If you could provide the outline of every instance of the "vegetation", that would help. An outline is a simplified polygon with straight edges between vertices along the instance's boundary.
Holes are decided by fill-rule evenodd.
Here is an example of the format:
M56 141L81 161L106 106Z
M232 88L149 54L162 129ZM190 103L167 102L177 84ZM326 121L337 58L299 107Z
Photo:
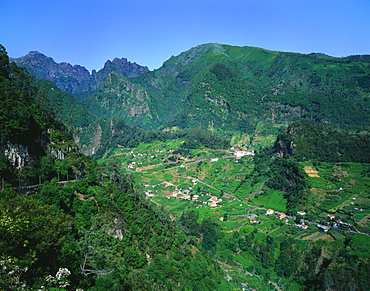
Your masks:
M152 201L165 207L182 225L188 237L193 237L198 243L198 247L203 249L226 270L232 281L240 284L245 282L249 287L261 290L273 290L271 282L277 284L282 290L319 290L331 287L335 289L352 288L366 289L366 278L357 276L357 272L345 267L353 265L357 269L366 270L368 266L368 256L362 250L358 252L345 246L349 243L360 247L362 238L367 241L366 235L351 236L349 232L370 232L366 218L369 214L369 198L360 199L359 197L369 197L367 186L369 179L366 175L367 165L355 163L328 163L313 161L298 162L290 156L276 158L274 146L262 150L252 158L247 156L236 160L234 154L237 150L216 151L208 149L196 149L183 154L188 158L182 160L181 142L167 141L142 144L135 148L117 148L110 158L119 160L123 168L127 167L136 172L132 174L142 186L142 190ZM287 222L274 216L265 215L268 208L288 214ZM343 223L335 227L328 221L327 214L332 214ZM332 229L326 234L315 225L326 225L328 222ZM215 207L210 206L209 201L215 194L218 201ZM307 214L303 216L296 215L298 210L305 210ZM204 223L209 224L208 232L203 232ZM308 228L302 228L302 224L309 221ZM310 172L317 173L312 177L307 176ZM343 279L339 274L350 277ZM257 220L256 224L251 223L252 219ZM169 158L177 155L174 160ZM338 264L340 260L344 265ZM352 217L357 217L354 222Z
M370 66L366 56L353 56L345 58L335 58L319 54L306 55L271 51L250 47L237 47L215 44L204 44L196 47L169 59L158 70L146 72L137 77L125 77L119 73L118 63L108 67L99 76L99 87L80 103L61 93L43 81L39 85L47 92L53 107L62 108L61 115L70 129L72 124L78 127L79 138L78 143L81 149L88 154L96 153L102 145L101 153L107 152L102 142L92 142L100 130L105 137L111 136L110 120L115 119L123 120L125 124L145 129L158 130L175 127L184 128L197 128L221 131L228 136L238 132L249 135L256 140L275 138L279 131L293 122L303 119L307 119L319 124L329 125L332 129L355 132L369 131L369 87L367 83ZM92 122L90 115L84 113L85 108L94 117L103 119ZM34 67L24 62L29 69L34 71ZM72 87L79 80L77 79L70 83Z
M370 136L363 134L356 134L336 131L324 126L308 120L302 120L291 125L283 132L279 135L274 149L282 154L287 155L291 155L296 159L301 161L314 159L323 162L355 162L370 163L370 157L363 154L370 151Z
M53 108L56 113L56 117L67 126L71 130L76 129L80 129L88 126L95 120L78 101L69 93L60 89L56 86L50 81L44 79L40 79L34 84L37 88L47 94L46 98L49 103L49 106Z
M285 124L305 118L321 123L327 123L343 129L368 129L369 119L368 89L365 81L369 70L369 63L360 58L352 57L338 59L314 54L306 55L268 51L250 47L237 47L215 44L205 44L194 48L168 60L160 69L129 80L139 84L147 90L151 98L160 122L166 126L199 127L206 128L221 128L225 130L239 130L249 133L254 133L258 122L262 120L272 130L274 124Z
M1 64L2 104L19 99L12 109L22 115L9 116L4 113L1 142L4 148L10 141L14 147L40 147L40 152L32 152L33 160L29 163L27 152L21 165L10 159L10 155L3 151L1 157L2 185L0 199L0 231L2 239L0 246L0 285L2 290L33 290L44 288L51 290L74 290L78 288L89 290L171 290L180 288L186 290L214 290L221 286L222 290L232 289L232 284L227 283L222 271L203 251L195 246L163 209L151 203L135 190L131 179L122 172L119 165L113 161L104 164L101 168L90 158L75 152L73 139L64 126L58 123L42 104L34 102L39 92L34 88L28 76L14 65L9 65L5 49L1 48ZM23 127L21 118L27 118L36 125L31 134L27 124ZM3 129L11 125L9 132Z
M129 125L121 119L114 119L110 121L101 123L103 128L110 126L110 131L106 130L102 131L107 134L101 139L102 144L94 156L98 158L101 157L112 149L118 146L125 147L136 147L141 143L149 143L155 141L162 141L180 138L186 139L185 140L181 147L182 152L191 149L196 149L204 147L214 149L224 149L228 147L230 143L228 140L212 132L200 129L186 129L173 132L166 132L155 130L144 130L135 126Z
M0 173L2 182L0 196L0 233L4 240L0 245L0 287L6 290L28 289L73 290L80 288L87 290L241 290L248 288L260 290L367 290L370 267L368 248L370 229L370 172L368 164L369 124L368 84L369 60L354 56L340 59L318 54L304 55L268 51L256 48L210 44L197 47L170 59L160 69L130 79L113 72L96 92L83 102L93 115L88 115L81 105L49 82L41 80L36 83L20 68L9 63L4 47L1 52L0 91L3 114L0 119ZM72 137L95 158L98 162L79 153ZM73 128L73 136L61 123ZM56 115L49 106L60 109Z

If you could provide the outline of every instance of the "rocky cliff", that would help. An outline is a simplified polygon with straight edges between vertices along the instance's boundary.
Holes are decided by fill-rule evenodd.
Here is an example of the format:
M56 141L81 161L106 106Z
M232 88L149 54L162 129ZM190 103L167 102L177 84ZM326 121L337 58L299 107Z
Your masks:
M28 54L19 58L10 58L10 60L15 62L18 66L26 67L30 74L35 76L38 79L46 79L51 81L61 89L73 94L79 99L82 99L98 88L105 80L108 75L113 71L115 71L124 76L129 77L136 77L149 70L148 68L129 61L125 58L116 58L112 61L107 61L102 69L97 72L94 69L91 74L85 67L78 65L72 65L66 62L57 63L50 57L36 51L32 51Z
M131 124L142 125L155 123L156 115L155 111L152 107L150 97L147 91L140 86L134 84L117 72L111 72L105 79L104 83L90 96L83 101L82 103L89 112L95 116L111 119L112 118L119 118L124 120Z

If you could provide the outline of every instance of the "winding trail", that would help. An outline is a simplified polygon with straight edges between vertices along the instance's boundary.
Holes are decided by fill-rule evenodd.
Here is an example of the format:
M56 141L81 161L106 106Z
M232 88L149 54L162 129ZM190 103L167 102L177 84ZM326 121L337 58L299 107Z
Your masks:
M235 195L230 193L224 192L224 196L228 196L233 198L240 202L241 202L247 205L251 209L248 209L247 216L249 216L251 211L253 211L257 209L267 210L267 208L254 205L248 203L247 199L241 199L236 196ZM189 176L173 175L173 177L180 178L184 178L194 180L205 185L210 188L211 188L220 192L223 192L223 191L209 184L204 181L197 179L199 178ZM353 234L356 233L363 234L369 236L370 236L370 234L358 231L358 230L355 231L338 228L335 229L337 230ZM212 160L209 158L205 159L201 159L193 160L186 164L201 162L208 160ZM317 223L304 219L304 223L317 225ZM297 218L296 217L288 215L287 214L286 217L294 220ZM129 173L133 173L137 171L128 170L130 169L126 168L126 172ZM234 158L236 157L234 156L226 156L225 159ZM163 163L155 165L150 165L152 166L156 166L163 165ZM164 169L161 171L165 171L171 169L169 168L168 169Z

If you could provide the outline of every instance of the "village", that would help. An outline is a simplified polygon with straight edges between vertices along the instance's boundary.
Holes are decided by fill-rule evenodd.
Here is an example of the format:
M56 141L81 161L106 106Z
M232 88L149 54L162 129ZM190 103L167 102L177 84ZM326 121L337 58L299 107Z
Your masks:
M348 185L330 186L326 191L333 194L325 196L325 171L321 170L320 174L314 166L307 164L301 165L312 183L312 193L322 205L326 205L333 195L347 195L339 202L339 208L329 206L324 209L312 209L298 210L293 213L287 213L285 203L281 193L275 191L270 194L263 193L263 185L256 185L252 186L240 183L253 169L254 150L249 150L245 147L232 147L227 150L209 150L205 149L191 150L191 157L184 157L179 154L174 154L174 150L181 145L181 141L172 141L172 144L149 144L133 149L117 148L114 156L120 159L122 166L130 175L137 176L144 182L142 186L144 195L155 203L166 207L172 215L179 216L184 211L194 209L200 213L200 217L217 219L226 231L231 231L256 228L262 231L285 234L300 239L333 239L342 237L344 232L369 234L370 230L356 228L349 216L337 211L341 209L347 210L351 207L351 212L358 220L364 223L369 215L360 205L367 205L367 200L357 195L351 196ZM353 185L353 178L348 184L353 188L360 184Z
M341 220L335 220L335 216L330 214L327 215L325 220L318 223L303 218L307 213L304 211L297 211L296 216L288 215L288 214L270 209L266 209L262 207L257 207L247 204L247 207L244 209L246 213L245 216L250 220L244 224L257 225L263 223L262 221L258 220L258 215L254 214L248 214L251 206L253 211L254 209L265 210L265 213L260 215L271 216L278 219L286 225L288 226L300 228L304 230L308 229L309 225L315 225L320 231L325 233L329 231L331 227L333 227L338 230L354 233L359 232L351 229L352 225ZM216 211L224 206L223 199L208 193L199 195L190 193L194 189L190 187L184 190L175 188L170 195L164 196L168 199L175 198L185 200L192 201L196 209L207 207L211 209L211 213L217 215L220 221L224 221L225 217L221 215L221 211ZM154 194L153 190L148 190L144 192L148 198L163 196L160 194ZM167 187L175 186L172 183L164 182L162 183ZM200 181L195 179L191 181L195 185ZM232 197L232 194L227 194L227 197ZM144 187L151 187L147 183ZM238 198L234 197L234 200L239 200ZM243 206L243 203L238 206ZM367 233L362 233L367 235Z

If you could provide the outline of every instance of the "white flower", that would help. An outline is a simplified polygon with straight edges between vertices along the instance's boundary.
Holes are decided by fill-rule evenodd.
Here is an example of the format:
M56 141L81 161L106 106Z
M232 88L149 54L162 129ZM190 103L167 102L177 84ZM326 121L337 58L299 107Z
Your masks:
M69 276L72 273L66 268L60 268L57 273L56 276L57 280L60 280L61 278L65 278Z

